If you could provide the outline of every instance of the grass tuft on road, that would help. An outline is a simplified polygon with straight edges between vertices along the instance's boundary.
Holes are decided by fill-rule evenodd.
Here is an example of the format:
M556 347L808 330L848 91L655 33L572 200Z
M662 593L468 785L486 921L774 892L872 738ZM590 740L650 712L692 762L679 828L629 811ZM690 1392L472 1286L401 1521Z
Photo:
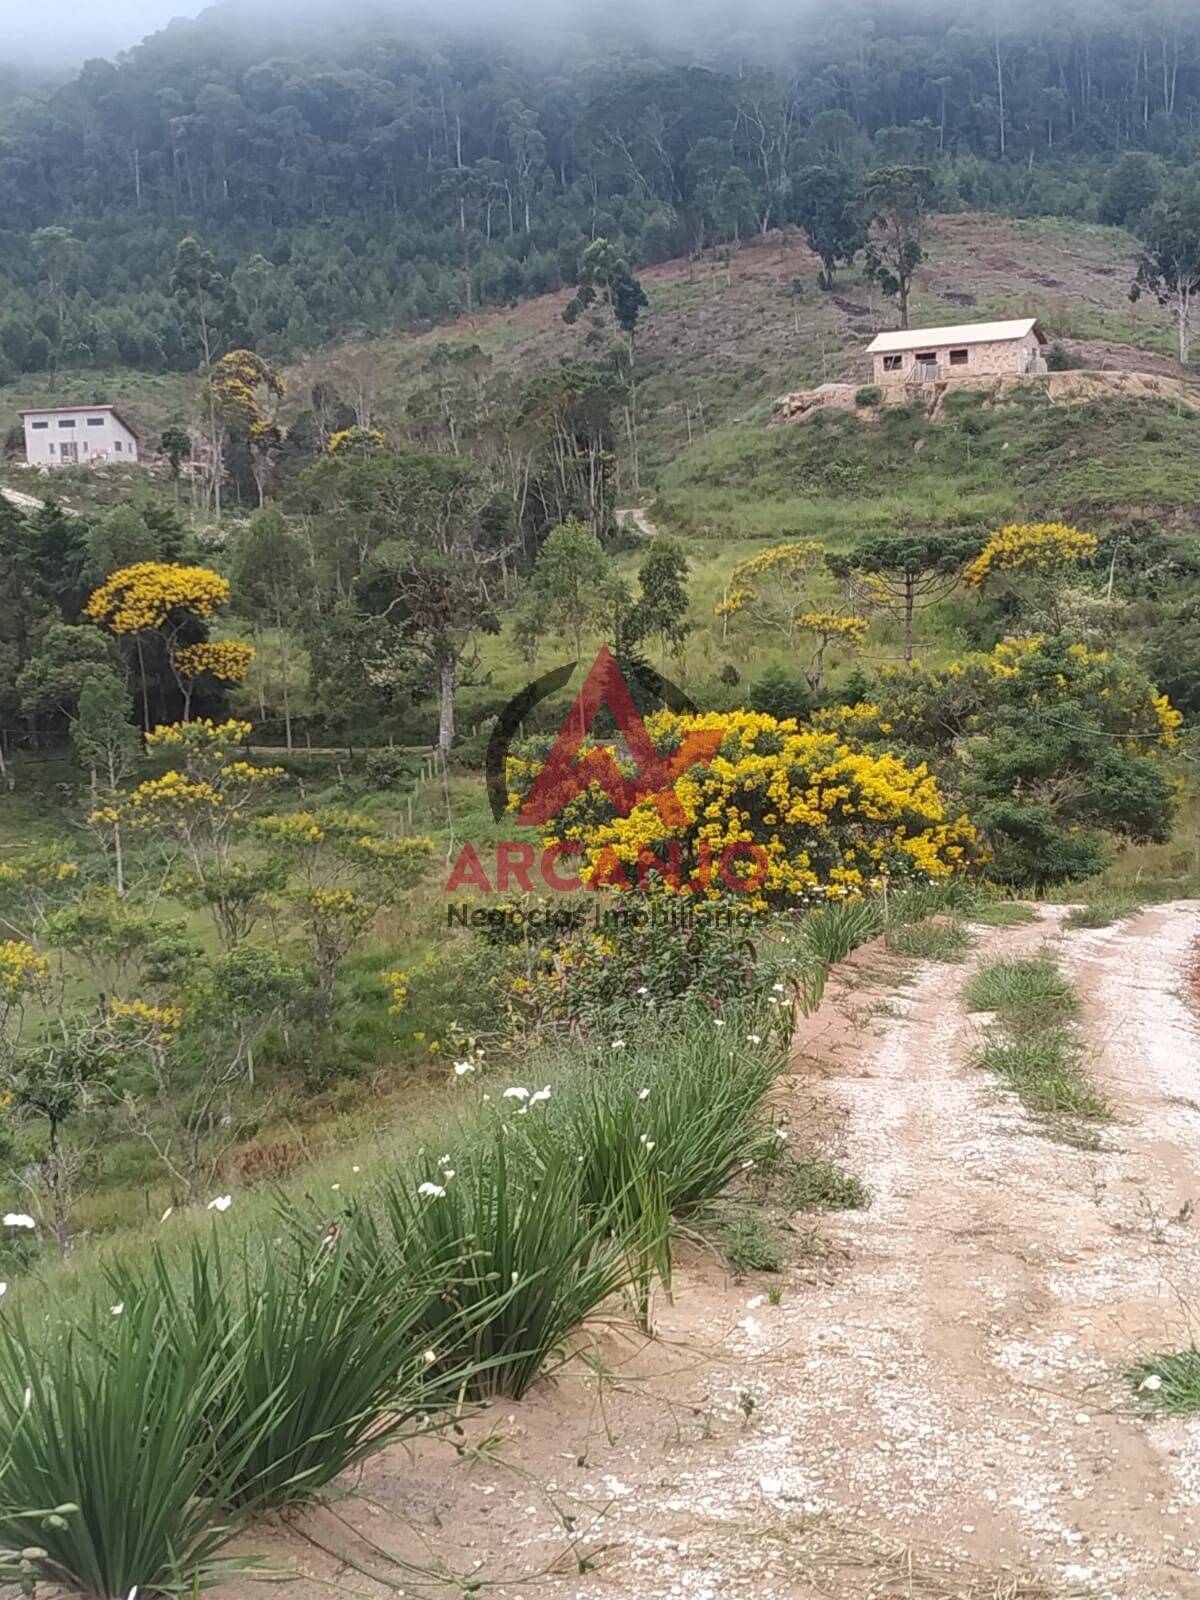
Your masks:
M910 925L892 929L887 936L887 948L894 954L911 959L945 962L957 962L963 960L974 944L973 937L961 923L930 920L925 920Z
M969 979L962 995L967 1011L996 1013L1010 1030L1033 1026L1050 1014L1060 1023L1065 1018L1072 1019L1078 1014L1079 1004L1075 991L1061 973L1053 956L1046 950L1033 957L999 960L983 964Z
M1111 1106L1086 1073L1084 1048L1074 1024L1080 1010L1077 993L1059 969L1052 953L1045 949L1034 957L999 960L983 965L967 980L962 1001L969 1012L991 1014L992 1020L972 1060L975 1066L994 1074L1015 1093L1029 1112L1038 1117L1104 1121L1112 1118Z
M1132 1367L1127 1375L1134 1388L1138 1402L1149 1409L1169 1414L1192 1413L1200 1411L1200 1348L1193 1345L1183 1350L1154 1356Z
M1142 909L1141 902L1130 896L1115 895L1104 897L1099 897L1083 905L1072 908L1064 920L1064 926L1069 929L1098 929L1108 927L1119 921L1136 914Z

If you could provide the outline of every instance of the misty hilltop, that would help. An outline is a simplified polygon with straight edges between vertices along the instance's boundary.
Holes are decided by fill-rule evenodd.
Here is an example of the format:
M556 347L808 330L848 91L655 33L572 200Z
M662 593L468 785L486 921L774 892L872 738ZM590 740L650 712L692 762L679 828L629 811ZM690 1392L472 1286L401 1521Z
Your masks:
M727 6L608 8L602 16L577 6L459 8L450 23L431 6L360 0L348 7L294 7L261 0L210 7L196 20L177 20L112 61L94 58L58 89L6 94L0 102L0 379L57 365L187 370L198 360L198 336L170 283L178 242L193 234L212 255L221 283L220 338L288 357L341 333L423 325L573 283L582 250L603 236L637 267L801 223L819 187L903 163L928 171L931 206L1128 223L1195 161L1200 143L1200 17L1169 3L1134 19L1116 3L1019 5L966 22L948 4L858 2L845 8L740 6L732 29Z

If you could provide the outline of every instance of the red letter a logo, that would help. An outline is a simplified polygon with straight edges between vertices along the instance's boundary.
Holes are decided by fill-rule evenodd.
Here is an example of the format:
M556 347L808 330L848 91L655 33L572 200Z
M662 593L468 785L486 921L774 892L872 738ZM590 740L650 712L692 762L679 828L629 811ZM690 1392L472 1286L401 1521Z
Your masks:
M569 802L595 782L605 790L618 815L627 816L642 799L653 798L664 826L685 827L689 820L674 792L674 781L692 766L712 759L724 735L721 729L694 730L667 756L658 755L610 650L604 645L597 656L548 757L517 817L521 824L542 825L561 814ZM602 704L609 707L638 774L633 778L625 778L608 748L593 748L580 756L581 745Z

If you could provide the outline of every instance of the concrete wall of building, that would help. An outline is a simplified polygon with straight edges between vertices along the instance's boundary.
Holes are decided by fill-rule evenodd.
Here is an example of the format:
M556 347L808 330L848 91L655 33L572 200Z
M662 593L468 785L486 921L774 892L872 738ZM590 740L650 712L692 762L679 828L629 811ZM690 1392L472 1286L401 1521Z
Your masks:
M56 411L26 416L24 420L26 458L29 465L50 468L73 465L138 462L137 438L113 412L84 408L64 408Z
M992 376L1045 370L1040 343L1032 330L1025 338L982 342L966 345L919 345L910 350L895 353L899 358L898 366L888 366L891 357L884 352L873 355L874 380L879 386L922 381L923 375L916 362L917 354L932 353L936 359L936 376L968 377L973 374ZM951 363L951 349L965 351L966 363Z

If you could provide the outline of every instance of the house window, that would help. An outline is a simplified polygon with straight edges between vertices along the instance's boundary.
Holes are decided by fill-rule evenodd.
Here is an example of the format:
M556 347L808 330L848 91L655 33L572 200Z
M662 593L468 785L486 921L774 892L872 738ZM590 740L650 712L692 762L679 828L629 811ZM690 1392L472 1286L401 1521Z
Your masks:
M49 422L44 420L32 422L31 427L35 430L45 430L49 428Z
M76 419L59 419L57 424L59 429L74 429L76 425Z
M969 351L965 349L952 349L949 355L950 365L967 365L969 361Z
M104 427L105 418L102 416L98 417L91 417L87 418L87 427Z
M48 450L50 454L54 454L56 449L55 445L53 441L51 441L48 446Z
M123 448L121 440L114 441L114 448L117 453L121 453Z
M900 355L895 354L883 356L883 371L898 371L901 367L902 359Z
M917 353L914 358L918 364L927 365L936 365L937 361L936 352L931 351Z

